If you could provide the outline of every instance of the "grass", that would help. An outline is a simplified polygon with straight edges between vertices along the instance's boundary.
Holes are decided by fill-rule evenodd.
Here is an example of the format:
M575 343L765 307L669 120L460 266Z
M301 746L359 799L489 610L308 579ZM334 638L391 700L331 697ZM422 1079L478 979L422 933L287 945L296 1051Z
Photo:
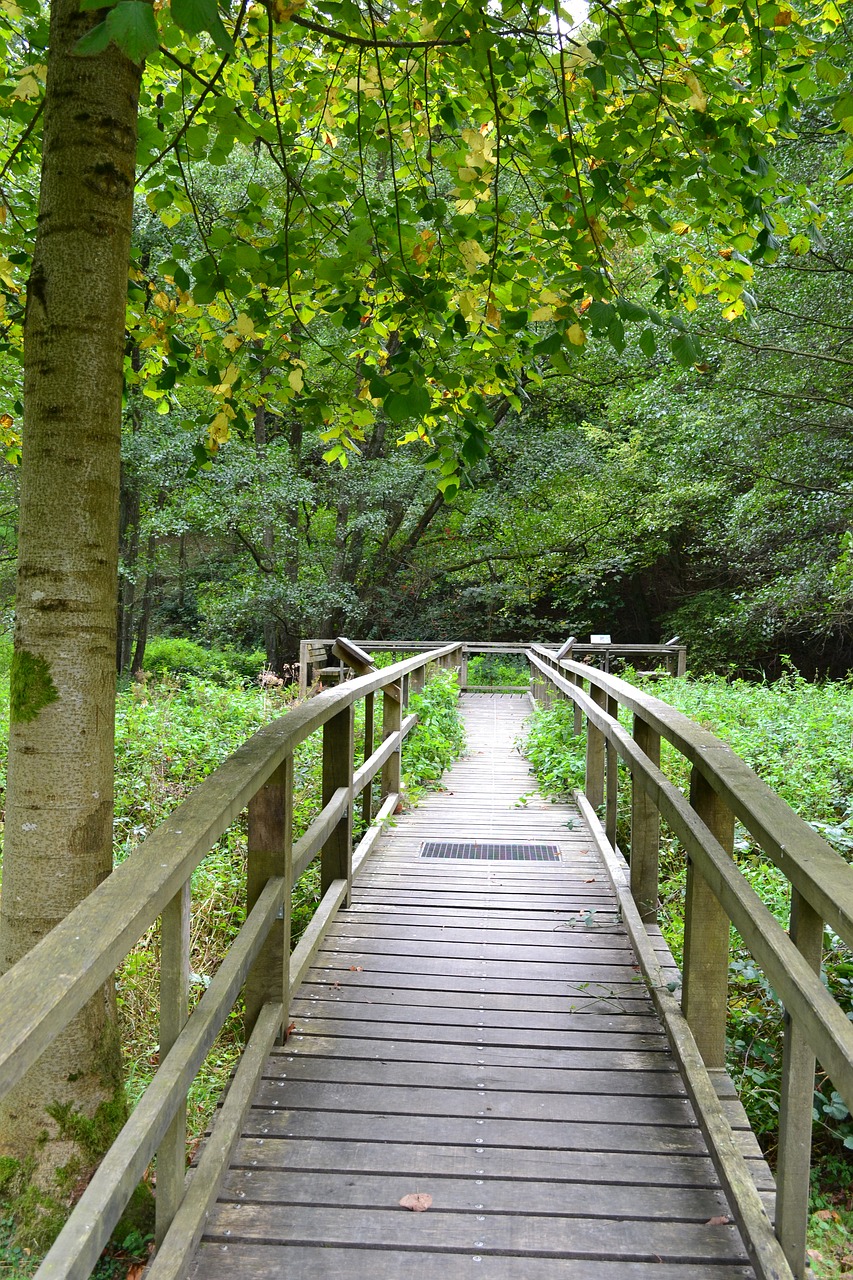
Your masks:
M846 682L811 684L792 672L770 685L708 677L695 681L671 678L646 684L647 692L670 703L723 739L848 860L853 856L853 684ZM728 1064L752 1124L771 1160L775 1154L784 1009L733 929L730 974ZM814 1100L815 1127L811 1239L814 1274L828 1279L853 1268L849 1243L853 1224L853 1119L820 1068ZM561 796L584 784L585 736L574 736L572 707L563 701L548 710L537 709L526 749L544 792ZM685 862L683 851L666 827L661 840L661 926L679 963L682 951ZM742 872L785 928L791 906L789 884L738 823L735 838L735 857ZM825 935L823 978L843 1008L853 1017L853 954L829 929ZM689 765L674 748L662 743L662 768L684 792L689 786ZM631 846L627 803L621 805L617 837L622 848ZM628 774L620 765L620 796L630 794Z

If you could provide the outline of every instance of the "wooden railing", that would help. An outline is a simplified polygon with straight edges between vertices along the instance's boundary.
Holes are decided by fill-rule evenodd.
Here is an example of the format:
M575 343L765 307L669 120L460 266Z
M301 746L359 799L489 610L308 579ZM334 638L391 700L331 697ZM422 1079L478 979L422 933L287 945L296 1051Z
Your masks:
M261 729L215 771L92 894L0 980L0 1097L22 1076L117 968L144 932L161 917L160 1066L37 1273L38 1280L86 1280L153 1156L157 1157L156 1235L159 1248L146 1274L152 1280L181 1276L201 1233L269 1050L287 1025L288 1005L337 910L348 898L353 878L398 803L401 744L418 719L406 714L409 682L420 688L428 664L459 665L459 646L450 643L328 690ZM190 913L190 876L212 846L248 806L247 917L200 1002L188 1017ZM211 1135L189 1183L186 1179L186 1099L188 1090L245 984L247 1044ZM309 735L323 728L322 811L295 843L292 834L293 752ZM322 899L306 932L290 954L291 886L318 853L321 857ZM355 765L354 708L360 699L365 705L362 763ZM353 807L359 794L368 830L353 851ZM382 741L375 744L374 700L382 694ZM374 817L371 783L381 771L381 803Z
M853 868L721 741L670 706L619 679L535 645L528 653L535 697L544 703L562 697L573 701L576 733L586 725L586 780L579 804L599 836L652 995L664 1019L718 1170L759 1276L804 1275L815 1058L853 1112L853 1025L819 978L824 926L853 947ZM784 1005L785 1021L777 1176L776 1235L772 1235L758 1195L728 1132L708 1076L724 1068L730 921ZM687 852L682 1004L679 1009L650 949L644 924L656 921L661 817ZM739 871L732 857L735 819L740 821L766 856L791 884L790 928L785 931ZM615 848L618 805L617 757L626 765L631 778L629 871ZM689 798L660 771L661 738L670 743L692 766ZM619 707L632 713L632 734L618 722ZM603 831L595 811L603 808Z

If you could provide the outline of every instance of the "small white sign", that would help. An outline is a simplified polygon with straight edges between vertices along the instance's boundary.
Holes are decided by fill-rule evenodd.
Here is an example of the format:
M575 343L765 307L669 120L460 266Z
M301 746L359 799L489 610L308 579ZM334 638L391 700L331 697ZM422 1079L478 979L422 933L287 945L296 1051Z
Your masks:
M610 634L592 634L590 640L591 644L611 644L611 638Z

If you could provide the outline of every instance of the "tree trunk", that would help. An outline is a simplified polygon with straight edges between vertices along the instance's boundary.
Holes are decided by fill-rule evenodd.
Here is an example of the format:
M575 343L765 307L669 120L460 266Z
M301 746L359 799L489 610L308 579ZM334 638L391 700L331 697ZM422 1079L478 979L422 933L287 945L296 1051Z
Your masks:
M95 57L74 57L74 44L102 15L78 11L79 0L55 0L52 5L38 229L28 290L25 326L25 406L16 629L11 678L11 718L5 860L0 911L0 967L6 971L109 874L112 863L113 771L120 434L126 293L129 258L140 69L113 47ZM45 1187L52 1168L66 1165L66 1186L87 1175L90 1161L73 1140L69 1111L97 1119L88 1131L114 1129L123 1105L112 990L103 989L6 1100L0 1110L0 1149L16 1158L38 1161L37 1181ZM55 1141L37 1141L45 1130Z

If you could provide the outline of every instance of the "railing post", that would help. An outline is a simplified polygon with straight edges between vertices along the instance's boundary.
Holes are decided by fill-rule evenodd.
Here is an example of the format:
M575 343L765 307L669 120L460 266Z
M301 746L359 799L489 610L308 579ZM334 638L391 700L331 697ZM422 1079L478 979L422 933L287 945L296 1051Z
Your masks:
M365 762L373 752L375 741L374 710L375 698L374 693L368 693L364 699L364 741L363 758ZM365 823L369 827L372 817L373 782L368 782L362 793L362 816Z
M269 1001L282 1002L284 1011L284 1026L287 1026L291 914L292 867L293 759L291 755L280 765L250 801L248 807L247 914L251 910L270 878L284 878L283 902L279 921L269 935L247 977L245 993L245 1023L247 1040L264 1004Z
M308 683L309 644L307 640L300 640L300 646L299 669L299 697L303 698L307 695Z
M460 691L464 691L467 687L468 683L468 655L467 646L460 646L460 662L459 685Z
M354 745L354 709L351 703L326 722L323 729L322 801L324 807L340 787L349 788L349 799L345 812L323 846L321 854L321 893L325 894L330 885L337 879L346 879L348 883L347 904L350 896L352 879L353 775Z
M596 809L604 803L605 743L605 735L589 720L587 726L585 793L590 805ZM591 698L598 705L604 708L606 701L606 693L591 682L590 692Z
M727 1003L730 922L710 887L688 857L685 905L683 994L682 1003L685 1016L707 1067L712 1069L725 1067L725 1031ZM690 802L695 811L728 854L733 853L734 815L695 766L691 771Z
M632 895L642 919L648 923L656 923L659 886L660 815L654 802L634 775L632 779L631 841L630 848L630 878ZM633 722L633 736L637 745L656 767L660 765L660 735L636 713Z
M381 782L381 794L383 799L391 794L399 794L401 786L401 751L399 747L389 757L382 767ZM400 730L402 719L402 690L399 697L395 697L385 689L383 695L383 741Z
M575 736L579 736L583 730L583 711L578 702L573 702L573 729ZM577 675L570 677L579 689L583 690L583 677Z
M606 836L612 847L616 847L616 837L618 806L618 766L616 750L608 739L605 746L606 768L606 789L605 832ZM607 713L611 718L618 719L618 702L615 698L607 697L606 704Z
M809 1211L809 1191L815 1068L815 1056L800 1028L786 1012L779 1122L779 1150L777 1171L776 1226L779 1239L796 1280L801 1280L805 1273L806 1239ZM796 889L792 888L790 936L813 970L820 973L824 928L824 921Z
M160 1009L159 1030L159 1059L162 1063L187 1021L188 1011L190 956L190 884L188 880L162 912L161 919ZM155 1207L155 1243L159 1248L183 1198L186 1166L187 1107L184 1101L179 1107L157 1151L157 1185Z
M413 694L419 694L422 692L426 678L426 667L422 666L411 672L409 691Z

